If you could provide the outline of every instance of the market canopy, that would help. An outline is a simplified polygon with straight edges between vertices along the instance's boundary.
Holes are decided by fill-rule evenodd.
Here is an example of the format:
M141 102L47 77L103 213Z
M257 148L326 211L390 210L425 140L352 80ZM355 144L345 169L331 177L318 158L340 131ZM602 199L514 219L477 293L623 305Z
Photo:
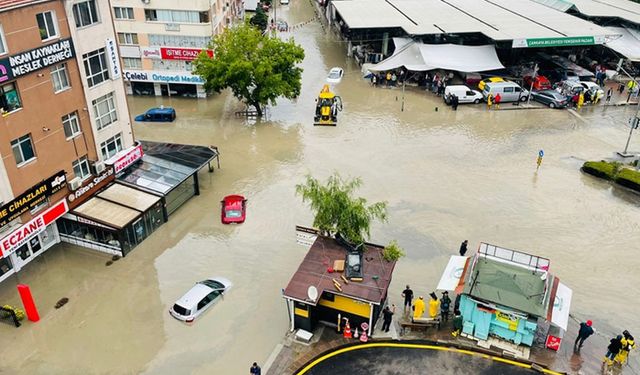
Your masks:
M406 38L393 38L396 49L393 55L368 69L372 71L386 71L403 67L411 71L423 71L441 69L465 72L477 72L491 70L503 69L504 67L499 60L494 45L469 46L450 44L426 44Z
M624 56L628 59L635 62L640 62L640 32L635 30L623 27L607 27L610 31L623 35L620 38L609 41L605 43L606 46Z

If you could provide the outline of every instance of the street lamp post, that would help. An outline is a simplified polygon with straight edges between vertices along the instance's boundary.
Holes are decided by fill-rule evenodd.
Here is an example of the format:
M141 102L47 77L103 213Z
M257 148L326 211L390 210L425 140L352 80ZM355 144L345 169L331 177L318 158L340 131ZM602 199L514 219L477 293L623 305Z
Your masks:
M527 98L527 107L530 103L531 97L532 96L531 94L533 90L533 87L538 70L538 64L536 63L534 67L534 71L532 77L532 81L530 87L529 94Z
M640 100L638 100L637 108L634 117L630 119L629 124L630 122L630 130L628 138L626 142L624 150L622 152L618 152L618 155L625 158L634 156L632 154L628 154L628 149L633 131L638 125L640 121L639 117L640 111ZM630 78L631 78L634 83L634 87L638 87L638 82L636 81L636 77L633 77L622 67L623 61L622 57L618 62L617 71L619 72L621 71Z

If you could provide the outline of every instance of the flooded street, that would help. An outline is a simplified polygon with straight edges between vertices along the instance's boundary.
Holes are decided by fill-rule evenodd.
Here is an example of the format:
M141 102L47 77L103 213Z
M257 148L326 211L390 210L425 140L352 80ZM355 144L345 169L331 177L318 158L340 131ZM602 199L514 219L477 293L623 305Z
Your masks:
M463 105L454 113L438 97L413 89L406 92L403 112L400 89L372 89L353 60L346 57L346 46L313 22L289 34L306 49L301 97L295 103L283 100L269 110L267 120L251 124L233 113L244 108L227 92L203 100L129 97L132 116L159 104L175 107L179 118L173 123L135 123L135 137L145 140L219 146L222 169L200 173L201 195L190 200L151 236L126 257L106 268L108 257L65 244L56 246L0 286L0 302L21 305L14 286L19 282L30 284L43 321L18 328L0 324L0 345L4 348L0 374L245 374L253 361L264 362L288 329L288 316L281 292L307 251L295 243L295 225L311 225L313 215L295 194L295 186L308 174L324 179L334 171L364 180L359 193L370 201L388 201L389 223L373 225L371 242L384 244L395 238L408 254L396 266L390 297L398 305L403 287L408 283L418 295L432 292L450 255L456 254L461 241L468 238L471 251L482 241L550 258L552 272L573 289L572 314L581 319L592 319L599 332L608 336L626 329L640 335L637 311L639 298L640 197L579 172L582 162L609 156L623 148L628 132L626 121L636 108L584 108L577 114L561 110L503 110L490 112L480 105ZM210 276L225 276L234 282L234 289L190 327L168 316L168 308L195 283ZM335 88L345 103L336 127L313 127L314 101L331 66L345 67L345 79ZM244 194L248 199L247 222L237 227L220 224L219 201L227 194ZM310 2L294 0L287 10L277 9L292 25L314 18ZM52 307L59 298L68 297L70 302L58 311ZM540 169L536 172L536 159L539 148L546 153ZM632 139L631 150L640 150L638 134Z

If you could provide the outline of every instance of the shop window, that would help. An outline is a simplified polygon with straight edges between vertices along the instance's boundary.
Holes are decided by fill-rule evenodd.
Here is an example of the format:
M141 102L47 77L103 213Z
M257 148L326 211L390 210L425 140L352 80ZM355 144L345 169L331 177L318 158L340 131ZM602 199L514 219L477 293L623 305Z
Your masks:
M73 5L73 13L75 21L75 24L77 28L88 26L99 22L98 12L96 6L96 1L94 0L85 1L79 2Z
M96 119L97 129L100 130L111 124L117 120L117 111L115 106L115 102L113 92L107 94L92 101L94 115Z
M1 23L0 25L0 55L6 54L8 51L4 33Z
M113 137L112 137L101 143L101 151L103 159L107 159L114 155L118 152L122 150L122 146L121 133L120 133Z
M79 177L83 180L90 176L91 175L89 166L89 162L86 155L76 160L72 163L72 167L74 172L75 177Z
M200 14L208 12L187 11L180 10L167 10L145 9L145 21L154 21L176 23L202 23L201 19L204 17ZM208 19L208 14L206 16Z
M136 58L124 57L123 60L123 64L125 69L141 69L142 67L142 62L141 58Z
M130 45L138 45L139 43L138 38L138 34L134 33L117 33L119 43L121 44Z
M1 112L11 112L20 108L22 108L20 97L17 89L15 83L9 83L2 86L0 90L0 107Z
M27 244L25 244L19 248L15 251L15 254L16 256L24 261L28 259L31 255L31 253L29 249Z
M45 12L36 14L36 19L40 35L42 41L47 41L54 38L58 37L57 23L55 11L49 11Z
M67 139L69 139L81 134L81 131L77 112L73 112L62 117L62 122L65 135Z
M108 68L106 59L105 48L102 48L83 55L83 61L89 87L92 87L109 79L109 75Z
M114 7L114 15L115 19L133 20L134 19L134 15L133 8L129 7Z
M9 258L7 257L8 258L4 258L0 259L0 276L4 275L5 274L10 271L13 267L13 266Z
M10 142L16 162L17 165L20 166L36 158L30 134L21 137Z
M66 63L62 63L51 68L51 78L53 85L54 89L54 93L60 92L69 88L70 86L69 78L67 72L67 68Z
M34 253L38 252L42 247L39 238L36 236L29 240L30 248L31 246L31 251Z

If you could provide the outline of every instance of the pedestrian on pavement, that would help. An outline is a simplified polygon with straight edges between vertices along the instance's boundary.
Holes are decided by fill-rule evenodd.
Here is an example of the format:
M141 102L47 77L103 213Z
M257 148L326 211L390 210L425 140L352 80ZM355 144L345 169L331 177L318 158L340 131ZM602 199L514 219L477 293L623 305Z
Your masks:
M465 256L465 255L467 251L468 240L465 240L461 243L459 251L460 255L461 256Z
M452 109L455 111L457 111L458 105L459 103L459 99L457 95L453 94L452 97L451 101Z
M432 319L436 319L438 315L439 311L439 302L435 293L436 292L431 292L433 293L430 293L431 298L429 302L429 317Z
M606 94L606 103L609 104L611 100L613 90L611 89L613 88L609 88Z
M389 332L390 327L392 320L392 316L394 315L395 311L395 305L392 305L392 309L389 308L389 306L385 306L383 310L383 322L382 331L387 332Z
M411 307L412 306L413 292L408 284L405 289L402 293L402 295L404 299L404 310Z
M454 309L454 316L452 321L454 330L452 333L453 336L456 337L461 333L463 325L463 319L461 315L461 313L458 309Z
M257 364L255 361L250 369L250 374L253 375L261 375L261 369Z
M420 296L416 301L413 307L413 317L412 321L416 319L417 319L421 318L425 311L425 304L423 296Z
M391 72L387 72L386 77L386 86L388 87L390 83L392 76L391 77Z
M580 109L584 105L585 97L583 92L580 92L579 96L578 97L577 108Z
M437 96L441 96L444 91L444 85L442 80L438 80L437 83Z
M497 93L494 99L494 103L496 107L496 109L500 109L500 103L502 98L501 97L500 93Z
M394 88L397 84L397 77L394 71L391 76L392 85Z
M622 341L621 341L623 337L622 335L618 335L618 336L610 340L610 344L607 348L608 350L603 361L603 363L607 363L609 365L613 364L613 360L618 354L622 347Z
M577 337L574 344L574 351L579 351L582 347L585 340L596 331L592 328L592 320L588 320L585 322L581 322L579 326L578 336Z
M621 95L624 92L625 88L625 87L624 83L620 83L618 87L618 90Z
M490 92L487 97L487 107L490 111L491 109L491 107L493 103L493 96Z
M448 321L448 317L451 301L451 300L448 295L448 291L444 291L440 300L441 319L445 322Z

